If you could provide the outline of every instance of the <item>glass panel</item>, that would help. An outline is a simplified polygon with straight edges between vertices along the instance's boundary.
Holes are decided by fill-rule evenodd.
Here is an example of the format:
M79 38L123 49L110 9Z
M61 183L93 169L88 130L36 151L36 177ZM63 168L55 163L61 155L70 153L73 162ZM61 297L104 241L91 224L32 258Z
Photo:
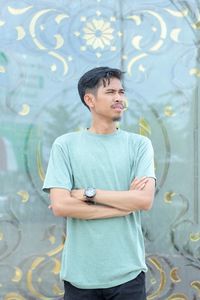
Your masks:
M124 83L128 99L128 109L120 126L125 129L148 136L152 141L154 147L157 178L157 189L154 207L151 211L143 213L143 223L149 271L147 275L148 299L196 299L200 296L199 261L200 254L199 155L199 82L200 72L198 47L200 23L200 2L192 0L182 1L155 0L135 1L128 0L118 1L110 0L70 1L66 0L48 1L13 1L9 0L0 2L0 103L1 107L0 146L0 207L0 299L63 299L63 286L59 279L60 260L64 237L64 220L54 217L48 208L49 200L41 191L52 142L59 135L88 126L90 118L86 108L81 104L77 91L77 81L85 71L96 66L108 65L121 68L126 71Z

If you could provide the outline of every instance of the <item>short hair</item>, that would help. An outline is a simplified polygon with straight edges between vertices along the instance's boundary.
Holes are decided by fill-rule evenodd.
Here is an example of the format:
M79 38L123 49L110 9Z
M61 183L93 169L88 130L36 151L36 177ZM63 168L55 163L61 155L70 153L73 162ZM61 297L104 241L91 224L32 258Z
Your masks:
M85 95L88 90L97 90L97 89L102 82L105 88L106 84L106 83L110 84L110 78L116 78L120 80L122 80L123 73L120 69L105 67L98 67L92 69L88 71L79 79L78 86L78 90L81 100L85 106L89 109L88 105L85 103L84 98Z

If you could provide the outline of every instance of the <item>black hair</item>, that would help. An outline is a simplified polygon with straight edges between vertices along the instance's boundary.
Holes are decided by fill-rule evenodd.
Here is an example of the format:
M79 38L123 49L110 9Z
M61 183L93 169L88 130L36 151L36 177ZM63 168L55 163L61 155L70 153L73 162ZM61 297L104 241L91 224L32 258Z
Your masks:
M79 79L78 86L78 90L81 100L85 106L89 109L88 105L85 103L84 98L85 93L89 90L93 90L93 92L99 87L102 82L105 87L106 83L110 84L110 78L116 78L120 80L122 80L123 72L119 69L112 68L106 67L98 67L92 69L87 72Z

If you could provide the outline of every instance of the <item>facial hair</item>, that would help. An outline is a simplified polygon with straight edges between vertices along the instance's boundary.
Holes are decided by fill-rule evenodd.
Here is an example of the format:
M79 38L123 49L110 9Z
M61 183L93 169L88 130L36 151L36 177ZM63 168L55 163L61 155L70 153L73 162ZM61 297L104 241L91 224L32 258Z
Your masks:
M112 119L115 123L116 122L121 120L121 116L117 117L115 117Z

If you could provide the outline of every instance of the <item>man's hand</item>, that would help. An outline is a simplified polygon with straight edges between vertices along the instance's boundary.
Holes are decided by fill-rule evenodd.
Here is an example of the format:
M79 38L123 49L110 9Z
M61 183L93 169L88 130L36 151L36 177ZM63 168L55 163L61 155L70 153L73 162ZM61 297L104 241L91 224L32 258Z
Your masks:
M143 190L147 183L149 179L147 179L149 178L145 176L139 179L136 177L132 182L130 186L130 190Z

